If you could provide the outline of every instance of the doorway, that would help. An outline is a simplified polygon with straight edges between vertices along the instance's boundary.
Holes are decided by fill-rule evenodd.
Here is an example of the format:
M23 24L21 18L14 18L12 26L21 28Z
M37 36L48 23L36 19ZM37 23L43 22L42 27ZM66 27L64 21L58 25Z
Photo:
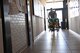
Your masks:
M63 20L63 1L58 2L60 1L56 2L47 2L46 5L46 13L45 11L46 15L46 29L48 29L48 18L47 20L48 16L49 11L50 13L50 8L51 8L56 11L57 15L57 17L59 20L59 24L61 27L61 23Z
M57 16L58 20L59 18L59 24L61 28L61 23L63 20L63 16L62 9L54 9L52 10L56 10ZM48 21L47 17L48 19L48 14L50 11L51 10L47 10L46 18L47 16L46 21L46 29L48 29Z

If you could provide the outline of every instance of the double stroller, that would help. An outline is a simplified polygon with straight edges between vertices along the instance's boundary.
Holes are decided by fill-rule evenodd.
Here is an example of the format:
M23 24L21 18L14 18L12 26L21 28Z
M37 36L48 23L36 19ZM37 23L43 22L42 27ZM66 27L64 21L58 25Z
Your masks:
M59 31L59 19L57 18L49 18L48 21L49 25L48 26L49 30L52 31L56 30Z

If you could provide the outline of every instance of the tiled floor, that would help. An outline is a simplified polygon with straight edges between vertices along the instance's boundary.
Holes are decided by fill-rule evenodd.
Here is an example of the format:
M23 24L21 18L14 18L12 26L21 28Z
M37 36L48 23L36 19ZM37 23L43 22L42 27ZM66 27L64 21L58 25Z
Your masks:
M80 53L80 39L79 35L75 35L69 31L67 30L59 30L59 32L54 31L56 32L55 33L47 31L36 41L33 47L28 49L27 53ZM24 53L26 53L25 51Z

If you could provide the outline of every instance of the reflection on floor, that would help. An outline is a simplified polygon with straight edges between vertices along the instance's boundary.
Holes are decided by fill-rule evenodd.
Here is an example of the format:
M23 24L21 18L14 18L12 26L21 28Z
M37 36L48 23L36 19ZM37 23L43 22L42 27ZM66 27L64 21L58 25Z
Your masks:
M59 32L56 32L56 30L53 34L53 32L46 31L35 43L33 47L28 49L27 52L25 49L24 53L80 53L80 37L76 35L75 35L69 31L67 30L59 30Z

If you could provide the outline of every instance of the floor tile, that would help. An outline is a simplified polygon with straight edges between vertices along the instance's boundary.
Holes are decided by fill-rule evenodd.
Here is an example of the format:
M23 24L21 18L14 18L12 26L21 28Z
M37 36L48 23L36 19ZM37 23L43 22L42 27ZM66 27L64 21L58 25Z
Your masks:
M78 37L70 32L68 31L70 30L59 30L59 32L54 31L56 32L51 32L47 31L43 34L45 35L43 35L34 43L33 47L28 50L25 50L24 53L28 53L26 52L31 53L80 53L80 40L77 38Z

